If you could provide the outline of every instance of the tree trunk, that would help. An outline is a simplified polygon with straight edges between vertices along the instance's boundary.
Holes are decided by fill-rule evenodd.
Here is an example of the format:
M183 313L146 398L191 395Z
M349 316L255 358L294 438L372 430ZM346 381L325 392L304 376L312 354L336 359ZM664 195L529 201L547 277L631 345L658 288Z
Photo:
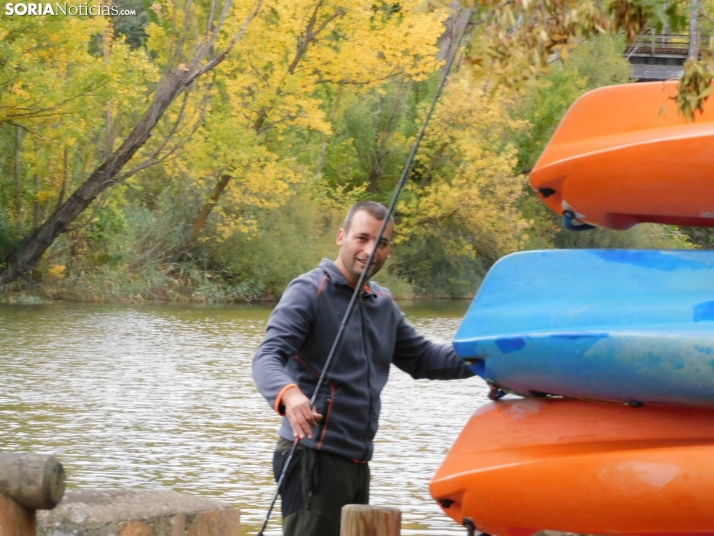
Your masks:
M39 226L40 216L40 203L38 197L40 190L40 181L38 175L34 173L34 187L35 197L33 203L33 232Z
M438 56L439 60L446 60L449 56L451 49L455 46L462 29L468 24L472 13L469 9L461 9L461 4L460 0L453 0L450 6L454 12L449 16L445 22L445 30L440 39L440 48Z
M16 227L19 235L22 235L22 193L21 170L20 161L22 145L22 140L20 127L16 126L16 131L14 163L15 197L15 209Z
M287 76L293 75L296 69L307 51L309 46L328 25L335 19L344 16L347 12L344 8L338 7L334 7L334 13L320 22L319 27L316 27L318 21L320 9L324 5L324 0L318 0L304 32L298 39L298 45L296 53L287 69ZM265 107L258 112L258 117L253 125L253 131L260 133L267 118L268 108ZM280 86L276 90L276 96L280 96L282 92Z
M304 32L298 39L298 45L296 53L287 69L288 76L293 74L307 51L310 45L316 38L329 24L332 20L346 15L346 10L339 7L334 7L334 13L325 19L316 27L320 10L325 0L318 0ZM203 206L193 225L190 237L192 241L198 237L205 223L224 192L228 183L232 177L224 175L218 182L208 201ZM267 120L269 108L265 107L260 110L252 128L256 133L260 134ZM276 90L276 96L281 96L281 89L279 86Z
M111 154L114 145L113 126L112 107L111 103L107 103L106 112L106 139L105 158L109 158Z
M263 0L257 0L255 8L221 54L206 62L207 56L213 48L231 7L231 0L225 0L219 20L214 27L216 31L204 36L201 40L195 55L188 63L182 63L162 80L148 109L118 149L102 162L73 194L38 228L18 247L13 250L7 259L0 259L0 266L5 266L0 275L0 285L8 284L25 272L35 267L41 257L59 235L65 231L70 223L85 210L98 195L108 188L123 181L138 170L150 165L149 161L127 173L119 175L122 169L150 137L154 128L171 103L193 82L199 77L213 69L222 62L238 41L245 33L249 24L258 14L262 6ZM213 5L217 6L218 2L214 0Z
M63 168L62 183L61 185L57 203L57 210L61 207L64 202L65 195L67 186L69 182L70 175L69 170L69 158L68 147L65 145L63 153Z
M692 0L691 5L689 30L690 34L689 55L690 58L698 59L699 55L698 22L697 18L698 16L698 11L697 0Z
M144 144L151 135L153 129L165 111L178 95L183 92L193 79L185 68L180 68L171 73L158 90L149 108L119 148L100 164L77 190L38 228L11 255L5 268L0 275L0 285L8 284L18 278L21 274L35 266L43 254L60 234L64 232L69 224L86 209L97 196L106 189L118 183L115 179L123 167Z
M212 193L208 200L204 205L194 223L191 234L191 241L196 240L212 211L226 188L232 177L227 174L223 174L215 185Z

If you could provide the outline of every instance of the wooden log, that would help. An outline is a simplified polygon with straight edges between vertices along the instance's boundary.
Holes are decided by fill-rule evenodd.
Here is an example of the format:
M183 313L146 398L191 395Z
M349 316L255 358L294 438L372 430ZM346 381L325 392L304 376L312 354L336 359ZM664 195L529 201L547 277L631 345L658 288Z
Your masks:
M19 504L10 498L0 494L0 536L36 536L36 512Z
M342 508L341 515L341 525L340 536L399 536L401 532L401 513L398 508L363 505L346 505Z
M21 505L32 510L43 509L52 509L61 501L65 487L65 472L60 462L54 456L24 453L0 453L0 494L5 495Z

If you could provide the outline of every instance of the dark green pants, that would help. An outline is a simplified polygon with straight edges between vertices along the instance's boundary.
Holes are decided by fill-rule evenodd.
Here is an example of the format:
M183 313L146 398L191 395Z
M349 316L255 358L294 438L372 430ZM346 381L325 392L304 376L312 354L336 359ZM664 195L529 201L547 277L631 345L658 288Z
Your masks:
M308 448L298 445L283 482L280 491L283 522L283 536L339 536L341 509L345 504L369 504L369 483L370 477L368 464L360 464L340 456ZM292 445L289 441L280 438L275 452L273 466L276 482L280 476Z

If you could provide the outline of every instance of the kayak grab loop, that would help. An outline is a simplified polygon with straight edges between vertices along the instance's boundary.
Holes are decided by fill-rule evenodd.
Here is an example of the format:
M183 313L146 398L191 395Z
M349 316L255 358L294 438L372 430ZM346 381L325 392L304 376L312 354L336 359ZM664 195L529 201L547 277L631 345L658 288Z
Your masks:
M490 389L488 395L489 399L494 401L499 399L506 395L506 392L503 390L496 384L492 382L488 382L489 387Z
M463 524L467 529L467 536L476 536L476 527L472 519L466 516L463 520ZM483 533L477 533L481 536L490 536L489 534Z
M564 224L565 228L571 231L579 231L590 230L595 228L595 226L587 224L576 219L575 215L572 211L568 210L564 210L563 213Z
M485 363L484 359L480 358L469 358L464 360L464 362L473 372L479 376L484 377L485 371Z
M540 193L543 198L547 198L555 194L556 192L557 191L551 188L539 188L537 191Z

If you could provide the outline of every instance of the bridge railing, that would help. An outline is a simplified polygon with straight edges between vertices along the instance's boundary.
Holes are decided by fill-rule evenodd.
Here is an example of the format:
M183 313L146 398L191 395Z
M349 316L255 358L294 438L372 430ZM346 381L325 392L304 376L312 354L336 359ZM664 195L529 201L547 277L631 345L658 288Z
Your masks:
M690 35L686 34L658 34L653 30L649 30L647 33L641 34L627 47L626 54L628 57L635 55L668 56L687 56L689 52L690 40ZM708 44L711 36L707 35L699 35L698 39L700 54L702 49Z

